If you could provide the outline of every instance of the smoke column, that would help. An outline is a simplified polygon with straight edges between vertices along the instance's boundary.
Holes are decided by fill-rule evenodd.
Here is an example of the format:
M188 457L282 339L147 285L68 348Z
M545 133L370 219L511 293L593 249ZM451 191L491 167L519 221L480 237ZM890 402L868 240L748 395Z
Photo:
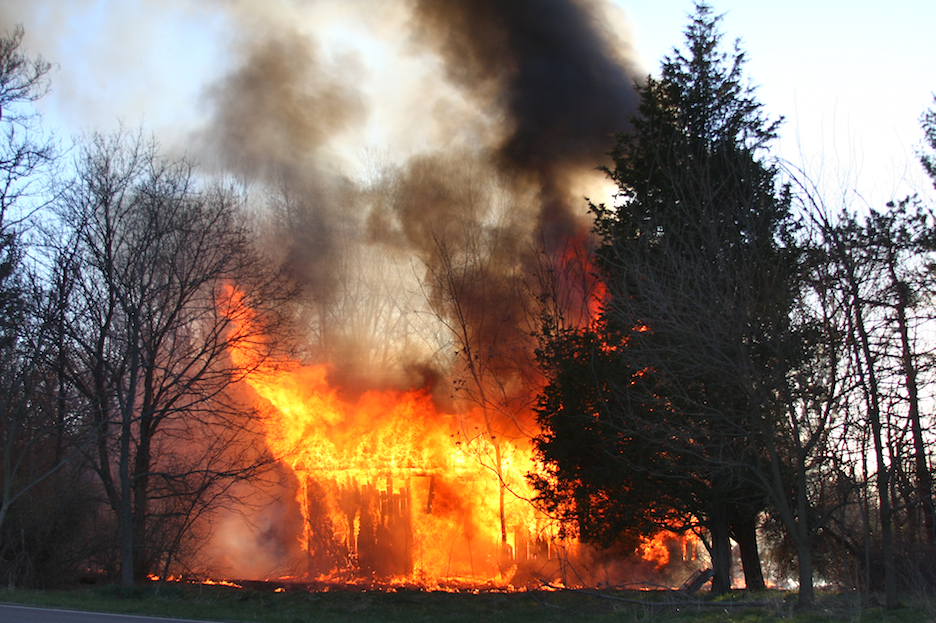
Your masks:
M537 244L557 252L571 239L586 236L585 201L574 189L575 180L604 163L615 133L626 129L637 106L628 47L614 36L603 17L602 5L586 0L401 0L393 3L360 1L311 3L311 17L300 4L235 2L227 8L237 26L231 45L241 59L231 72L205 90L212 116L200 135L207 160L261 183L279 207L273 245L306 284L313 305L308 332L316 338L311 351L322 353L336 366L336 375L368 384L377 376L401 385L421 382L400 370L444 368L447 363L424 361L430 348L407 343L388 356L384 345L399 328L400 320L389 315L376 324L354 316L384 313L373 308L377 289L391 298L380 307L421 307L409 294L425 292L405 265L417 262L436 272L440 244L453 253L465 253L475 233L496 227L504 246L470 277L474 281L532 267ZM402 157L391 152L361 179L336 168L336 146L361 138L358 129L371 123L382 101L406 100L421 108L412 119L399 112L384 124L433 129L436 140ZM407 59L414 75L400 72L391 90L378 94L367 92L367 64L352 55L328 56L319 41L329 27L357 20L376 41L405 40L386 49ZM503 324L517 324L527 306L513 291L487 289L484 295L466 290L462 304L480 314L494 308L504 310ZM353 291L363 280L368 294ZM387 265L399 267L388 276ZM388 287L387 279L403 281Z
M398 194L395 212L407 237L427 265L429 274L446 282L435 286L440 299L456 300L458 321L470 325L470 333L479 351L496 352L496 344L519 343L529 330L530 290L506 282L504 275L531 274L537 264L537 250L554 257L564 255L571 245L582 245L588 234L583 217L585 200L573 190L576 179L604 163L615 133L626 130L638 104L629 47L611 33L598 4L585 0L412 0L410 24L414 41L443 59L445 77L493 120L494 127L486 144L475 152L476 165L464 154L453 160L438 157L411 160L404 175L406 191ZM478 184L457 171L459 161L463 169L487 172L495 184ZM494 229L485 249L472 248L475 232ZM474 185L488 192L466 194L485 206L481 209L457 198ZM450 257L436 257L441 239ZM449 231L459 219L465 220L460 233ZM459 273L452 275L452 253Z
M568 232L572 218L567 212L566 176L571 169L596 167L610 147L612 134L626 130L637 103L629 61L613 48L613 36L600 20L595 4L572 0L417 0L413 11L416 34L438 48L445 59L448 77L484 102L498 107L505 114L503 133L496 150L497 163L505 172L540 184L543 194L542 227L560 227Z

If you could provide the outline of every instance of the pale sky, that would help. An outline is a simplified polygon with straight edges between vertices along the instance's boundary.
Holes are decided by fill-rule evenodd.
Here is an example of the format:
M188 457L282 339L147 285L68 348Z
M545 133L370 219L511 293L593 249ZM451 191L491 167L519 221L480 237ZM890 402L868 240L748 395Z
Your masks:
M725 14L723 28L728 42L739 37L749 57L748 74L771 115L786 117L777 154L803 166L829 186L846 191L875 206L919 189L931 191L912 152L922 139L919 118L936 92L936 52L932 47L936 2L903 0L889 2L801 0L772 3L750 0L719 0L712 3L716 12ZM64 138L93 127L110 128L121 119L133 127L142 121L168 145L181 145L204 118L204 89L226 73L239 41L231 35L231 18L247 0L223 0L232 11L219 12L222 0L5 0L0 7L0 29L22 22L27 30L27 49L56 63L52 94L41 104L48 124ZM681 43L692 3L688 0L613 0L624 12L630 32L628 38L649 73L657 73L662 56ZM366 7L380 5L359 0L319 0L318 4L332 9L311 15L308 31L317 33L327 52L338 57L358 45L358 54L368 55L367 33L393 28ZM378 85L391 79L382 58L363 72ZM387 137L375 139L364 130L349 140L362 144L395 140Z
M895 0L888 2L824 0L786 0L780 3L749 0L714 0L713 8L724 16L723 29L728 40L740 39L749 60L747 70L770 114L787 119L781 130L780 155L815 171L822 168L827 186L846 186L876 206L920 189L932 191L913 153L922 140L919 119L926 108L933 106L933 94L936 90L936 52L933 29L936 24L936 2L929 0ZM660 58L679 42L692 3L675 0L634 1L615 0L628 13L638 50L656 72Z

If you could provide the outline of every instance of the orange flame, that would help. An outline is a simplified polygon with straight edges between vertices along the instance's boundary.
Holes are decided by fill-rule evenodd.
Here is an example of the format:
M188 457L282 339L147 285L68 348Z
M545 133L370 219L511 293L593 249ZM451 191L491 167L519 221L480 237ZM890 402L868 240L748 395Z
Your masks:
M698 559L698 553L699 537L692 532L677 533L670 530L661 530L651 537L643 539L637 549L637 553L643 560L652 564L654 569L658 571L675 561L691 563Z
M236 583L226 580L221 580L217 581L210 579L205 579L200 583L204 585L218 586L222 586L234 588L242 588L242 586Z
M654 564L655 569L659 569L668 564L670 560L670 552L666 542L670 534L664 531L658 533L652 537L643 540L638 548L638 552L643 559Z
M535 468L529 445L484 434L469 440L462 437L457 415L438 413L427 391L370 391L351 401L328 383L329 366L278 361L262 362L248 346L232 348L233 363L246 371L246 381L264 406L266 443L275 457L291 468L298 481L297 499L304 519L300 543L309 556L309 578L347 572L391 578L395 576L431 578L472 577L505 584L509 578L518 539L524 543L543 530L546 522L527 501L533 493L524 475ZM254 318L235 291L227 299L239 323L251 323ZM504 495L503 531L499 496ZM501 465L491 464L497 455Z
M557 527L528 502L535 494L524 475L538 469L529 442L493 434L480 407L461 415L438 412L428 392L422 389L369 391L351 400L329 383L329 366L263 359L263 337L231 347L232 362L241 369L264 414L265 442L274 456L294 473L297 483L296 499L304 521L298 544L308 557L303 577L354 583L370 576L388 585L403 583L442 588L444 581L507 587L518 566L543 567L550 554ZM675 553L683 561L695 561L695 537L663 531L639 545L636 554L659 570L670 563ZM256 316L233 287L222 296L221 308L238 331L252 335ZM465 437L468 429L480 431L474 438Z

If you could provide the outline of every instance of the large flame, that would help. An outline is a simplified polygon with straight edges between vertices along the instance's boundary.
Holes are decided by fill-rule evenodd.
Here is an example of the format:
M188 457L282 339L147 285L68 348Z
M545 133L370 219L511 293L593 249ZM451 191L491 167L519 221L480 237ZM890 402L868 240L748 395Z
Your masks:
M534 493L525 475L538 469L528 440L499 436L486 425L485 413L478 407L461 414L439 412L426 389L368 391L351 400L329 382L329 366L278 360L265 360L247 343L231 349L232 361L245 372L245 381L254 391L264 416L266 443L276 459L291 469L297 482L296 498L303 517L302 533L297 536L307 559L298 572L307 579L347 581L373 577L384 582L404 581L432 586L454 582L500 586L515 585L555 566L548 559L570 546L557 541L558 526L530 503ZM695 561L695 540L664 531L644 541L634 554L658 572L675 558L683 562ZM228 317L241 326L253 322L254 314L233 287L224 297ZM466 434L467 429L479 431L474 437Z
M372 575L383 578L405 577L428 581L457 578L507 583L518 560L529 559L550 523L528 503L533 493L524 475L535 468L529 444L480 434L471 440L464 436L465 418L481 420L480 413L440 414L426 390L370 391L351 401L328 383L329 366L278 361L263 363L248 346L232 350L233 363L249 372L245 379L265 408L266 441L274 456L292 469L298 482L297 500L304 518L301 545L308 554L307 577L345 577ZM235 316L250 323L251 311L242 309ZM242 305L236 293L228 299ZM501 495L504 500L503 527L501 517Z

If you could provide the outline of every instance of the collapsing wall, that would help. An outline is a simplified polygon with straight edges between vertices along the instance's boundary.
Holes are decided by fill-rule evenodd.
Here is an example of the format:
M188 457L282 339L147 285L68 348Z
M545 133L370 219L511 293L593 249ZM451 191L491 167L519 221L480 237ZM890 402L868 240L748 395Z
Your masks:
M431 475L414 475L400 482L388 475L365 485L355 481L317 481L310 475L304 484L309 510L306 528L307 550L306 577L339 581L357 581L369 579L387 582L404 580L431 581L503 582L507 584L520 577L527 578L546 571L539 579L548 579L547 562L551 556L549 538L533 534L524 526L514 525L505 550L481 533L474 533L463 517L456 517L452 530L434 536L436 545L417 539L417 535L427 532L426 520L434 517L446 521L453 519L446 501L435 499L441 488L451 489L451 485L440 485L442 478Z

